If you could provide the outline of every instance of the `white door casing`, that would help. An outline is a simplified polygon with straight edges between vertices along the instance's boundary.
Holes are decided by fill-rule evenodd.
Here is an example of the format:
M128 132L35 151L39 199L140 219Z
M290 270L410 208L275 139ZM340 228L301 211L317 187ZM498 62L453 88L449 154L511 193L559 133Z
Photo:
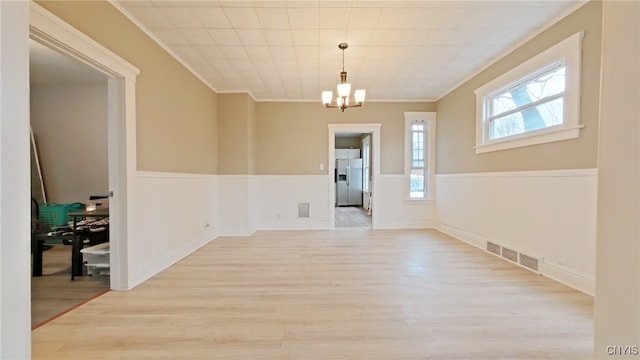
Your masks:
M132 269L128 256L130 244L128 235L132 233L133 224L128 219L131 214L136 169L136 110L135 83L140 70L32 1L30 5L29 36L34 40L88 65L108 77L108 136L109 188L112 195L110 206L111 288L117 290L127 289L131 287Z

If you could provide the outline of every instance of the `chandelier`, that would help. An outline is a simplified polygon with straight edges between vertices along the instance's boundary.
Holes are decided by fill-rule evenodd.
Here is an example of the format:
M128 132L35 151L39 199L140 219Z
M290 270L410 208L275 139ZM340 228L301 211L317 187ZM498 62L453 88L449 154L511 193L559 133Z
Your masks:
M364 103L366 90L362 89L356 90L354 93L354 99L355 103L351 104L349 99L351 90L351 84L347 82L347 73L344 69L344 50L348 48L348 44L344 42L338 45L338 48L342 50L342 70L340 73L340 82L337 86L337 92L336 103L332 105L333 95L333 91L322 91L322 103L327 108L339 108L343 113L345 109L351 107L360 107Z

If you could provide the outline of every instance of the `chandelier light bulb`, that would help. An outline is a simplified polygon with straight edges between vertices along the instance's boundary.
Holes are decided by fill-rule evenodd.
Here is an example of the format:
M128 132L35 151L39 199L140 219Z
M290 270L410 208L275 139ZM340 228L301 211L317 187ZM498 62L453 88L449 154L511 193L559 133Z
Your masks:
M322 101L324 105L330 105L332 101L333 96L333 92L331 91L323 91L322 94Z

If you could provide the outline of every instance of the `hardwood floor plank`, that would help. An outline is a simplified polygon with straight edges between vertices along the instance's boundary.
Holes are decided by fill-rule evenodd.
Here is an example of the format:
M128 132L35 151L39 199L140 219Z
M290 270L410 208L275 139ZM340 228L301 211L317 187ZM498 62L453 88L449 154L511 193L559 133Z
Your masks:
M593 338L592 297L533 273L433 230L260 231L249 237L219 238L135 289L125 292L112 291L33 331L33 359L192 359L196 358L235 359L501 359L583 359L591 357Z
M31 277L31 307L32 329L104 292L110 289L110 281L108 276L102 276L92 277L88 276L76 277L74 281L70 280L71 269L71 246L56 245L43 253L43 276Z

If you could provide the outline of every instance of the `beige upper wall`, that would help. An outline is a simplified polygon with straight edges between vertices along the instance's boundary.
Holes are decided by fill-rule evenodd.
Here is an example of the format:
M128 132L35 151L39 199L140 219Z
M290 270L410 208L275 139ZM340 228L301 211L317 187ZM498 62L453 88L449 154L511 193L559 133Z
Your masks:
M218 133L219 137L218 142L218 174L255 174L255 103L247 93L234 93L232 94L218 94Z
M159 46L109 3L104 1L37 1L40 5L140 69L136 84L137 158L138 170L172 172L216 174L217 170L217 118L217 95Z
M256 102L256 173L262 175L300 175L327 174L328 150L328 124L381 123L381 174L404 174L404 111L435 111L435 103L367 103L361 108L346 109L344 113L336 109L325 109L319 101L290 103L280 102ZM324 164L324 170L319 170L320 164Z
M597 167L598 113L602 15L602 2L590 2L503 58L443 98L438 103L437 148L436 173L467 173L482 172L547 170L593 168ZM476 100L474 90L578 31L584 31L582 62L582 82L580 123L584 126L580 138L576 139L526 147L480 154L474 154L476 118L475 109Z

